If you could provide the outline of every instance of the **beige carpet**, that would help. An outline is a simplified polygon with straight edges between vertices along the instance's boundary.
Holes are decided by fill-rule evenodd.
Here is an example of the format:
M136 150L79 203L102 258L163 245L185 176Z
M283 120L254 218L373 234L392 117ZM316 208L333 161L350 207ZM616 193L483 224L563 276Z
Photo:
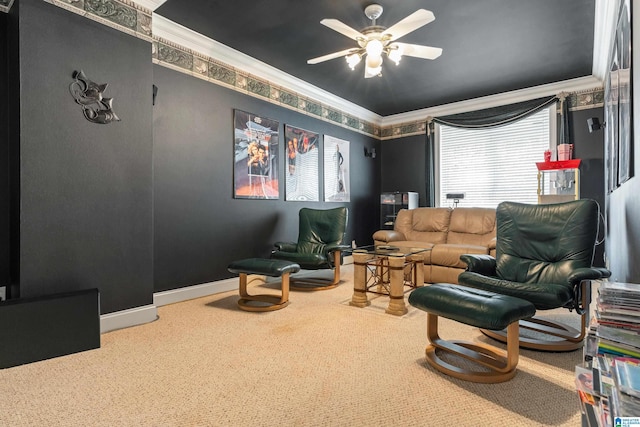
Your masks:
M158 308L160 319L153 323L103 334L99 349L0 371L0 426L424 426L536 426L541 425L580 426L579 400L574 390L573 367L581 360L581 352L545 353L522 350L517 376L509 382L491 385L470 383L444 376L426 365L424 354L426 343L426 313L412 308L403 318L384 314L385 298L377 297L371 307L361 309L347 305L352 292L352 266L343 267L344 282L334 290L315 292L291 292L291 305L282 310L266 313L253 313L237 310L235 291ZM474 328L444 319L440 322L442 337L487 340ZM249 285L251 291L270 291L274 284L261 285L256 281ZM556 314L577 321L578 315L564 311Z

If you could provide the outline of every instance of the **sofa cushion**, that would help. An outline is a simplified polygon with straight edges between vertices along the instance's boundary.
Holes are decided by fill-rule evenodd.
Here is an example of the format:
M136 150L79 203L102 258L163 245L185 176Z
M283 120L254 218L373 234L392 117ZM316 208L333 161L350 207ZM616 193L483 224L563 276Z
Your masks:
M433 247L431 251L431 264L450 267L465 268L467 264L460 260L460 255L467 254L488 254L488 248L484 246L469 244L438 244Z
M462 243L487 247L496 234L495 224L496 222L496 210L489 208L455 208L451 214L449 229L446 243L455 244L460 244Z
M414 241L429 242L434 244L446 242L447 234L452 210L448 208L420 208L411 210L403 209L398 212L394 228L395 230L403 233L407 240Z

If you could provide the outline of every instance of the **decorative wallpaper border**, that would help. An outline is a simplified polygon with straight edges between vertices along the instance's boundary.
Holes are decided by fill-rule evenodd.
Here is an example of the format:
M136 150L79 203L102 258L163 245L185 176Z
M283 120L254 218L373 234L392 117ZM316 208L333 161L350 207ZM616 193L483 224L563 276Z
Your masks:
M384 126L361 119L327 104L255 76L213 58L159 37L152 35L152 11L143 7L131 0L42 0L131 35L152 43L152 57L154 63L240 92L333 124L382 140L394 139L409 136L426 134L426 118L408 122ZM602 107L604 103L604 89L600 88L571 93L569 106L571 111ZM8 12L15 0L0 0L0 11Z
M14 1L15 0L0 0L0 12L8 12L10 9Z
M103 24L110 27L128 34L148 41L152 41L152 12L130 0L44 0L44 1Z
M588 90L571 93L568 97L569 101L569 111L575 111L603 107L604 103L604 89L600 87ZM420 120L412 122L396 124L382 128L380 138L382 140L394 139L407 136L420 135L426 134L426 117L425 120Z
M604 88L593 88L595 89L584 91L576 92L571 94L569 107L570 111L574 111L602 107L604 106Z
M195 51L178 45L170 41L154 36L153 45L153 59L154 63L176 70L243 93L299 112L372 137L380 138L380 127L376 124L365 121L337 109L329 105L321 103L306 96L277 85Z

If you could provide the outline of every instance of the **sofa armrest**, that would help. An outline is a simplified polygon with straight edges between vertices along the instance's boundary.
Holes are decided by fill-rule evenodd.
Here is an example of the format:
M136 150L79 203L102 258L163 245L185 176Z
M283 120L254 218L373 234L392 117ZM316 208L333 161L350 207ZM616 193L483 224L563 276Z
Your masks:
M495 252L497 242L497 238L495 237L494 237L488 242L487 247L490 250L488 251L494 250Z
M377 230L373 235L373 239L376 241L388 242L399 241L403 241L407 240L404 235L404 234L398 231L392 230Z

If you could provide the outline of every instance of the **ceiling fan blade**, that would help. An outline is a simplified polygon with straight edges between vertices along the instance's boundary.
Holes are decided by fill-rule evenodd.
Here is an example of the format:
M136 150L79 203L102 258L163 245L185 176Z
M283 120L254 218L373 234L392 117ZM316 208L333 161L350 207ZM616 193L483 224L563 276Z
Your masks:
M390 36L390 41L396 40L401 37L435 20L434 14L430 11L424 9L420 9L388 28L382 33L382 38L386 35Z
M402 49L402 56L410 56L425 59L435 59L439 57L442 53L443 49L434 47L413 44L399 43L394 43L389 47L398 46Z
M351 48L318 57L307 60L307 64L316 64L336 58L345 56L352 53L356 52L361 49Z
M347 25L336 19L322 19L320 23L354 40L363 39L367 37L360 32L352 28Z

